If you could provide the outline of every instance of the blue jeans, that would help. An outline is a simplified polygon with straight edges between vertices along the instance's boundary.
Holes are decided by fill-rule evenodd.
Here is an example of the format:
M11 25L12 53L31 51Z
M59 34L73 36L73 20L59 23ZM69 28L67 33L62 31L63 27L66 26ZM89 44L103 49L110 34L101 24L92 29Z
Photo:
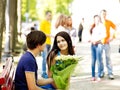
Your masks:
M46 59L51 47L51 45L46 44L46 46L43 52L42 53L42 59L43 57L42 64L42 77L47 78L46 67Z
M46 84L48 85L40 86L40 87L46 90L57 90L51 85L53 84Z
M57 90L51 85L53 84L46 84L48 85L38 86L46 90ZM48 79L48 75L46 73L46 75Z
M106 66L108 71L108 75L112 75L113 73L112 74L113 69L112 71L112 66L110 56L110 45L108 44L103 44L102 47L102 54L104 49L105 51ZM101 73L104 73L104 65L102 60L102 64Z
M101 69L102 65L101 67L102 63L102 52L101 54L102 50L102 45L100 44L93 45L92 43L91 48L91 50L92 54L91 52L92 56L92 66L91 64L92 72L92 77L95 77L95 72L96 60L98 60L98 64L97 62L98 66L98 77L100 77L101 73Z

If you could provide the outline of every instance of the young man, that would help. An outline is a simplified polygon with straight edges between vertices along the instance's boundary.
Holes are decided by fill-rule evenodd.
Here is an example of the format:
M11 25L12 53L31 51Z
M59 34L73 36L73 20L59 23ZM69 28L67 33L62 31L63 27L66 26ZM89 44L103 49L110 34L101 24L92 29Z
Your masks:
M42 59L43 57L42 66L42 77L47 78L46 67L46 58L49 51L51 47L51 36L52 38L51 31L51 23L52 15L51 10L50 12L49 10L45 12L45 18L40 24L40 30L44 32L46 35L47 36L45 49L44 50L42 53Z
M116 30L116 25L111 21L107 19L106 20L107 11L106 10L102 10L100 13L102 23L103 23L106 29L106 36L102 41L102 49L105 50L106 65L106 66L108 70L108 75L109 79L113 80L114 78L113 74L112 65L110 57L110 43L114 38L114 36L111 36L110 33L110 28L114 28L112 29ZM101 73L101 77L104 77L104 66L102 65Z
M40 88L40 86L52 83L53 81L53 79L52 78L44 79L38 79L38 77L37 72L38 68L35 57L42 51L43 51L45 47L46 35L41 31L34 31L30 32L27 36L26 39L28 50L24 53L20 59L16 69L15 78L15 90L42 90L44 89Z

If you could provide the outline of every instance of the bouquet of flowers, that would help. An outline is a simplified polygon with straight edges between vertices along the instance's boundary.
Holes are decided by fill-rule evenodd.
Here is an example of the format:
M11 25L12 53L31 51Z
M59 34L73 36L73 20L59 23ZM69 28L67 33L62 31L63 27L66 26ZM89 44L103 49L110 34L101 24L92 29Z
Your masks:
M74 70L76 66L77 65L79 60L81 60L81 57L79 57L75 55L60 55L62 56L58 56L54 59L56 60L56 64L51 67L51 70L53 74L53 78L57 87L58 88L64 90L66 90L67 86L68 88L70 76Z

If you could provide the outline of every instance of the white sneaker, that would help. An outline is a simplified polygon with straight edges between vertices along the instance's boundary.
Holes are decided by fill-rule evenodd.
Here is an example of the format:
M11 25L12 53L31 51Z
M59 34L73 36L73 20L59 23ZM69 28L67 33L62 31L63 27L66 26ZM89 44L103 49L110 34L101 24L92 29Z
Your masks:
M97 80L99 83L101 80L101 78L98 77Z
M114 78L115 77L111 74L112 75L108 75L109 79L113 80Z

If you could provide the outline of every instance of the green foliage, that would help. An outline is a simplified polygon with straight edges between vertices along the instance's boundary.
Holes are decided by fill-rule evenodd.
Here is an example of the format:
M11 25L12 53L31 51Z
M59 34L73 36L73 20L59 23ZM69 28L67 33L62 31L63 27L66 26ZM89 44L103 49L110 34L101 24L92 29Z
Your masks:
M40 20L42 20L44 17L46 9L47 10L53 11L52 12L53 16L55 13L55 9L56 11L55 7L56 3L55 5L55 0L37 0L37 14Z
M71 13L69 10L69 6L72 2L74 0L56 0L56 13L62 13L68 15L72 14Z
M26 19L26 18L25 14L28 13L29 14L29 18L33 20L33 19L37 19L36 15L37 17L36 8L36 0L22 0L22 11L21 9L22 13L22 21L25 21Z
M40 20L44 18L44 14L46 10L51 10L53 14L54 15L58 13L62 13L68 15L72 14L71 13L69 10L69 6L72 2L74 0L22 0L22 11L21 9L22 13L22 21L25 21L26 19L26 18L25 14L28 13L29 13L29 18L33 20L40 19Z

